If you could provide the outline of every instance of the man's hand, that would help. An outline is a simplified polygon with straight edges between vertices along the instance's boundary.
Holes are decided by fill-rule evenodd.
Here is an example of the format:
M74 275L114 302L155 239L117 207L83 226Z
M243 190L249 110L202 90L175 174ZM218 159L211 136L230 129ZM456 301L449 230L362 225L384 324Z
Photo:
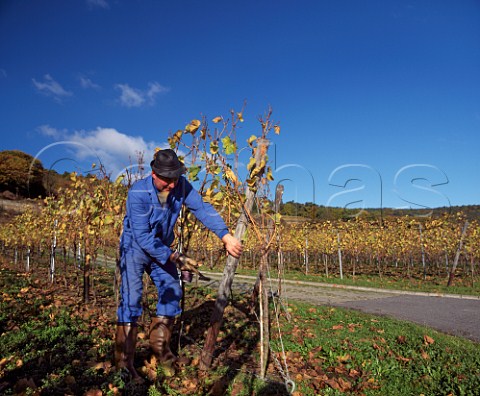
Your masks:
M172 261L174 261L177 265L181 272L182 271L189 271L194 273L198 275L199 274L198 267L200 266L198 262L195 260L181 253L177 252L176 252L172 254Z
M243 246L241 242L232 235L230 234L225 234L227 235L223 236L222 241L223 242L228 253L229 254L236 258L239 258L243 251Z
M182 281L189 283L192 281L192 274L196 274L200 280L209 281L210 279L202 274L197 268L201 265L197 261L179 252L175 252L170 256L170 260L175 263L180 270L182 274Z

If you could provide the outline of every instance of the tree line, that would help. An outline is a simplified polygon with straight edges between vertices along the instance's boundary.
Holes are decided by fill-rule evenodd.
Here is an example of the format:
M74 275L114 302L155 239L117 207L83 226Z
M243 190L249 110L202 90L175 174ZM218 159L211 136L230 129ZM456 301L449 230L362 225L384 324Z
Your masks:
M316 204L311 202L301 203L291 201L280 204L280 214L293 222L312 221L335 221L339 220L348 221L357 218L369 221L375 221L390 220L396 218L410 217L415 218L423 217L428 218L440 218L446 215L454 214L460 212L469 220L480 220L480 205L468 205L445 207L441 207L429 209L409 209L387 208L368 208L359 210L354 208L330 207Z

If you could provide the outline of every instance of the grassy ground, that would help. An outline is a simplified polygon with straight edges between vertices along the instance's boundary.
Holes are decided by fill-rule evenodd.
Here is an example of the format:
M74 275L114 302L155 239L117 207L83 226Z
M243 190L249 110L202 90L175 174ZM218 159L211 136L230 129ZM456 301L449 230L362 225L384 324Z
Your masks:
M294 395L477 395L480 388L480 346L470 341L444 335L421 326L346 310L290 303L287 307L275 303L279 313L278 322L272 317L272 352L266 380L258 379L258 324L248 295L235 295L225 314L225 321L218 339L212 367L208 372L199 372L198 363L215 297L215 291L188 286L182 338L174 340L174 345L192 359L192 363L172 377L168 377L153 364L148 347L148 333L149 313L155 304L154 292L149 286L145 306L145 315L140 321L140 333L135 364L146 380L145 385L133 385L111 366L115 320L115 307L111 272L97 272L95 276L95 293L89 306L82 303L82 290L75 277L57 276L54 286L46 282L46 269L26 274L13 269L9 263L2 262L0 269L0 394L9 395L286 395L285 380L290 379Z

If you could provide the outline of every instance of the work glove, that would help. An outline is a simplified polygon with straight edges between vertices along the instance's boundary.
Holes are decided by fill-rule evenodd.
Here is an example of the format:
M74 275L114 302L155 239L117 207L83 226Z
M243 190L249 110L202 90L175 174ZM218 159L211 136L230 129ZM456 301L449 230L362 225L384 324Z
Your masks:
M194 273L198 273L198 267L200 266L198 262L195 260L179 252L175 252L174 255L174 260L180 271L189 271Z
M200 280L210 280L198 271L198 268L200 265L197 261L180 252L174 252L173 260L181 272L181 277L182 281L187 282L191 282L194 274L198 275Z

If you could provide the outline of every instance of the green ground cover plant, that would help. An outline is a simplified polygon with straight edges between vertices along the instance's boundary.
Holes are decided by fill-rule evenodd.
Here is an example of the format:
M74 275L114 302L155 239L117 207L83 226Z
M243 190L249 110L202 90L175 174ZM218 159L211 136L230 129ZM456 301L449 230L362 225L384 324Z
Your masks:
M144 385L134 385L112 367L115 314L112 270L98 268L95 273L96 295L89 304L83 304L82 293L77 286L73 269L70 276L58 275L53 285L48 282L45 269L24 274L3 259L0 265L0 394L9 395L286 395L285 379L290 379L295 383L294 395L476 395L480 386L480 348L478 344L459 338L444 335L424 327L386 318L380 318L347 310L291 302L286 306L276 305L280 310L278 323L272 318L272 352L265 382L257 377L259 332L255 308L251 306L250 293L235 294L225 313L225 320L218 338L212 368L208 373L198 371L199 358L217 291L192 284L188 287L182 335L173 342L181 352L193 361L172 377L167 377L155 365L148 348L149 313L156 300L151 287L147 286L144 317L140 321L140 330L135 364L146 381ZM278 369L278 363L283 368L283 376Z
M296 377L301 395L334 394L397 395L475 395L480 384L480 349L478 345L469 341L445 335L427 328L388 318L378 318L354 311L325 307L313 307L307 304L295 304L290 307L293 320L283 325L283 333L292 333L285 346L291 361L303 362L303 367L296 365Z

